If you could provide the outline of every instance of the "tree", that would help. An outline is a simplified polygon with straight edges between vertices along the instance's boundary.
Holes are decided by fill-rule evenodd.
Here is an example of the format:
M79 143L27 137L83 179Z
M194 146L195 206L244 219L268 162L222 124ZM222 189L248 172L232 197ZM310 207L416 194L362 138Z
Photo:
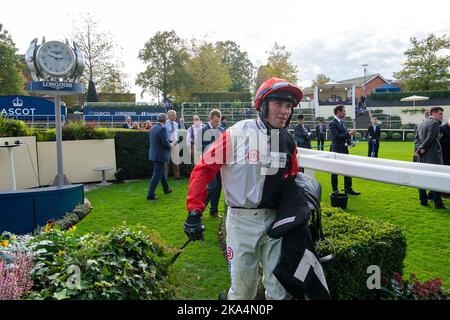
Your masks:
M312 81L312 85L311 85L313 88L317 86L318 85L325 84L331 81L331 78L330 78L324 74L318 74L316 77L316 79Z
M169 31L158 32L149 40L145 43L144 48L140 50L138 58L147 64L146 70L137 75L136 84L142 87L142 93L149 92L156 96L162 95L164 101L173 100L178 92L178 94L185 91L186 83L189 80L185 68L189 55L182 39L177 36L174 30Z
M98 102L98 98L94 82L93 81L89 81L87 97L86 96L86 101L89 102Z
M237 44L233 41L222 41L216 43L216 49L220 52L221 56L222 63L229 67L229 72L231 83L229 91L234 92L249 92L252 84L253 73L254 67L249 58L247 52L242 52Z
M228 91L231 85L230 70L230 66L222 63L222 53L214 47L211 43L205 43L199 46L194 46L194 57L188 61L186 69L191 79L192 83L190 87L190 92L213 92Z
M403 83L405 90L419 90L423 91L434 90L444 90L448 89L450 75L449 71L450 63L450 55L443 55L441 51L445 49L450 49L450 38L445 35L439 38L431 34L422 40L417 40L415 37L409 38L413 47L404 52L407 58L402 70L393 75Z
M23 73L25 66L22 62L21 56L17 54L17 49L12 39L7 30L3 30L3 26L0 22L0 95L12 95L25 94L24 86L26 80Z
M266 71L266 67L264 66L260 66L258 69L256 77L256 91L262 84L262 83L271 77Z
M286 79L290 82L295 84L299 79L297 75L298 71L296 66L289 62L290 56L291 58L291 53L286 50L285 46L281 46L275 43L274 47L268 52L269 56L267 65L264 66L264 72L268 78L275 77Z
M78 43L84 55L86 65L82 80L86 86L91 80L95 83L100 92L112 92L108 90L115 90L114 93L120 92L124 92L128 89L127 76L120 70L121 62L116 58L116 53L119 49L115 43L110 33L105 31L100 30L99 26L90 14L82 17L82 22L74 22L75 28L73 32L73 40Z

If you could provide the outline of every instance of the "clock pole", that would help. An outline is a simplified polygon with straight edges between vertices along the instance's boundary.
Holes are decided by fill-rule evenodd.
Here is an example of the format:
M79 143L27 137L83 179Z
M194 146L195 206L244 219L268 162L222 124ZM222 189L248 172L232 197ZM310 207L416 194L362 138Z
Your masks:
M64 174L63 165L62 139L61 120L61 97L58 93L55 97L55 116L56 138L56 142L57 164L57 175L54 182L54 185L59 187L63 186L67 183L67 179Z

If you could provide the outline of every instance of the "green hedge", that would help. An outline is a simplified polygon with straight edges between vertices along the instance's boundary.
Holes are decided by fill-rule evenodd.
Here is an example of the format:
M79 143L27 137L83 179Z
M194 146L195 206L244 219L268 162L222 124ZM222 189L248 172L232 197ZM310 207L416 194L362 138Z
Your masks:
M446 98L450 97L450 90L438 90L436 91L408 91L400 92L378 93L373 93L370 95L370 99L377 100L399 100L406 97L414 95L422 96L426 96L430 98Z
M406 238L402 229L389 223L378 222L361 217L348 214L339 209L323 205L323 226L325 234L333 243L336 248L336 257L323 265L330 292L334 299L375 299L379 293L375 290L368 290L366 282L369 276L366 269L371 265L376 265L380 267L382 275L387 277L391 276L393 272L402 273L403 269L403 263L406 253Z
M402 134L398 133L399 132L394 132L392 135L392 139L395 140L401 140L402 138Z
M148 160L149 156L149 131L141 131L122 129L115 130L109 130L109 132L113 132L115 140L116 164L117 169L122 168L123 179L134 179L147 178L151 176L153 168L152 163Z
M62 133L61 131L63 141L70 140L85 140L104 139L108 139L113 137L106 128L98 128L95 123L88 123L86 124L82 121L70 121L62 126ZM33 134L37 137L37 142L50 141L56 141L56 129L45 129L43 130L34 130Z
M240 101L247 102L252 100L252 96L250 92L212 92L210 93L192 93L191 96L192 101L207 102L229 102Z
M148 160L149 156L149 149L150 145L149 140L149 131L139 131L128 129L109 129L110 134L114 135L115 140L116 162L117 169L122 169L121 175L121 179L142 179L151 177L153 170L152 162ZM186 168L184 164L179 165L180 175L186 175ZM171 165L169 168L169 176L172 175Z
M347 214L341 209L322 204L322 222L325 235L334 244L336 251L336 257L332 260L323 264L325 275L332 299L342 300L353 299L365 300L378 298L381 293L377 290L369 290L365 282L371 274L367 274L367 268L371 265L376 265L380 267L382 276L390 277L395 272L402 274L404 260L406 253L406 240L403 230L391 224L378 222L362 217ZM220 226L221 247L226 258L225 234L226 236L225 224L226 214ZM330 247L323 247L320 255L325 255L331 252ZM261 283L259 285L258 294L263 296L264 289Z

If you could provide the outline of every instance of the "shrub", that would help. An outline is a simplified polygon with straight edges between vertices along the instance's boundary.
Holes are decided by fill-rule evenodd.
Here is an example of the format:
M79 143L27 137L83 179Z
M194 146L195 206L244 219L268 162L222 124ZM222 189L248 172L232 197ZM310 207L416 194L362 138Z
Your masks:
M82 237L75 232L73 228L66 232L48 225L45 231L33 239L29 246L33 249L35 265L32 272L32 278L34 282L33 292L28 297L34 299L152 299L173 299L174 291L168 280L168 270L171 262L166 253L173 250L163 245L156 235L148 232L142 227L130 228L122 226L102 235L88 234Z
M333 243L336 249L336 257L323 265L330 292L334 299L374 299L378 293L368 290L366 283L368 277L367 268L372 265L380 267L382 274L386 276L403 270L403 263L406 253L406 239L402 229L387 223L376 222L362 217L346 214L340 209L323 205L323 226L325 234ZM325 254L330 251L329 247L324 250Z
M415 137L414 133L410 132L406 134L406 140L413 141L414 139L414 135Z
M402 300L450 300L450 292L442 287L442 281L438 278L427 280L421 283L417 278L415 274L411 274L408 280L404 280L400 274L394 273L391 279L383 278L383 285L381 295L381 297L385 299Z
M402 138L402 134L398 133L399 132L394 132L392 135L392 139L395 140L401 140Z
M92 208L91 203L85 198L85 203L79 205L74 208L72 212L67 213L59 219L53 222L55 226L59 226L61 230L67 230L74 226L87 216L91 212ZM44 231L45 227L39 227L32 233L37 235Z
M387 140L388 138L388 134L385 132L381 132L380 137L381 140Z
M330 261L322 264L332 299L376 299L380 293L367 288L366 282L368 277L367 268L371 265L379 266L383 276L391 275L395 271L401 272L403 268L403 263L406 253L406 239L402 229L387 223L376 222L362 217L349 215L338 208L335 208L322 204L322 222L325 235L334 245L336 252L336 257ZM331 253L331 247L325 245L321 250L320 256ZM222 239L226 237L225 223L222 222L219 234ZM222 242L221 246L224 251L226 247ZM265 291L262 289L257 289L260 293Z
M5 259L0 259L0 300L17 300L30 292L33 284L30 275L33 265L33 259L29 256L23 253L14 253L10 264ZM4 243L8 240L4 240L2 242Z
M28 136L32 135L32 129L27 128L24 121L3 118L0 114L0 137L13 137Z
M355 139L357 139L358 140L362 138L363 136L360 132L356 132L355 137L354 135Z
M149 159L149 135L148 131L118 130L114 130L115 138L114 136L115 142L116 162L117 168L121 168L123 172L122 175L123 179L127 179L146 178L151 176L153 171L153 166Z
M151 177L153 170L153 165L151 161L149 161L149 149L150 145L149 138L149 131L145 131L122 129L109 129L110 134L114 134L115 143L116 159L117 168L122 169L120 174L122 179L139 179ZM186 169L186 165L182 164L179 166L181 175L185 175ZM170 165L169 172L170 176L172 173L172 169Z
M108 139L113 137L106 128L98 128L96 123L90 123L84 124L84 122L80 120L81 121L70 121L65 124L62 128L62 140L83 140L104 139ZM48 141L56 141L56 129L48 129L46 130L36 130L34 134L39 142Z
M370 99L379 100L398 100L398 101L403 98L406 97L413 95L426 96L432 98L446 98L450 97L450 90L437 90L433 91L409 91L395 92L377 93L373 93L370 95Z

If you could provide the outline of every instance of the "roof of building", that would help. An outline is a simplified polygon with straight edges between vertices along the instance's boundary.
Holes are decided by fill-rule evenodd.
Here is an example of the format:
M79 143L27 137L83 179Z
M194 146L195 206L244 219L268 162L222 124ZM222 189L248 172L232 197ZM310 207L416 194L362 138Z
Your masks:
M342 84L351 84L356 86L360 86L364 84L366 84L373 80L374 78L379 77L384 81L389 84L390 84L390 81L383 77L381 74L377 73L375 74L371 74L361 77L353 78L344 80L336 81L337 83ZM366 80L366 81L363 80L367 79Z

